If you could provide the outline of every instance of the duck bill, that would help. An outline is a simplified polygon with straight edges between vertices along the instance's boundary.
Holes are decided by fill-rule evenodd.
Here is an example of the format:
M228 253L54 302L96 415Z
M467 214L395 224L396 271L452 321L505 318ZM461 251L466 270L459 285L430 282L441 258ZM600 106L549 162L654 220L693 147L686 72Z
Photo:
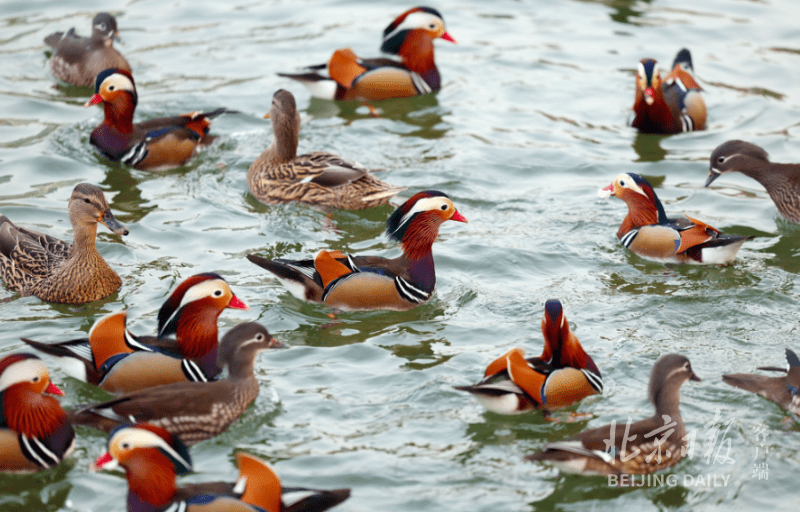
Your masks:
M711 168L704 186L707 187L715 180L720 176L719 172L712 168Z
M697 376L693 371L692 374L689 379L693 381L699 382L703 380Z
M94 94L84 105L85 108L88 108L90 106L101 103L104 101L101 95L99 94Z
M653 87L647 87L644 92L644 98L647 105L653 105L654 101L655 92Z
M444 32L441 37L444 40L450 42L454 44L457 44L457 42L448 32Z
M461 214L457 211L455 211L453 215L449 220L457 221L459 222L468 223L468 220Z
M270 340L268 347L270 349L284 349L289 348L289 345L281 341L276 338L272 337Z
M229 308L236 309L245 310L249 310L249 306L240 299L234 295L233 294L231 300L228 306Z
M265 119L269 119L270 117L270 113L268 113L264 115L263 118Z
M118 30L115 30L111 35L112 40L120 44L123 44Z
M609 184L609 185L598 190L598 196L604 199L606 199L613 195L614 195L614 185L613 183Z
M111 231L116 234L124 235L128 235L129 231L115 218L110 209L106 209L102 216L98 221L107 227Z
M53 395L61 396L65 396L65 393L58 387L53 383L49 382L47 387L44 392Z
M97 458L94 464L94 470L112 470L118 468L118 463L107 451Z

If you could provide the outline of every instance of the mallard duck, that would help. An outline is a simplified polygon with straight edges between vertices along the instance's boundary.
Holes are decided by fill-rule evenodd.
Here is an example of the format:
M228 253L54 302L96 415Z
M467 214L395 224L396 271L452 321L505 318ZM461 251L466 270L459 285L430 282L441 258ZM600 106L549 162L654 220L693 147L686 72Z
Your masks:
M73 304L81 304L102 299L116 291L122 284L121 278L106 262L96 249L95 242L98 221L116 234L127 235L128 231L113 215L100 187L83 182L75 186L69 202L68 211L74 234L74 240L71 244L45 234L17 226L4 215L0 215L0 274L10 289L23 295L33 295L47 302Z
M361 209L374 207L387 203L389 199L405 189L387 184L372 176L369 170L333 154L320 151L297 156L298 139L301 123L294 96L288 91L281 89L274 93L269 115L274 133L273 142L251 165L248 171L248 183L251 193L260 201L266 204L288 203L293 201L343 209Z

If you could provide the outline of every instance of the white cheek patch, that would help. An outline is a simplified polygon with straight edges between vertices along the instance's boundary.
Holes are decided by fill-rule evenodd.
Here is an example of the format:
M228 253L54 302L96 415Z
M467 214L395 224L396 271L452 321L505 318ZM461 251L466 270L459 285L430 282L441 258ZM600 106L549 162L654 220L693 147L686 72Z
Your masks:
M5 369L0 377L0 392L4 391L10 387L21 382L32 380L36 375L42 377L47 374L47 368L44 362L38 359L24 359L20 361L12 364Z
M180 455L162 438L151 431L134 427L129 428L123 428L116 433L109 442L109 452L114 448L126 442L132 448L158 448L168 453L187 468L192 468L191 464Z
M410 14L390 33L385 36L383 40L388 40L397 33L404 30L411 30L421 28L426 28L432 24L437 27L441 27L441 19L431 13L425 12L415 12Z
M639 62L638 67L638 77L643 80L647 79L646 78L646 74L645 69L643 63Z
M135 87L133 83L127 76L118 73L114 73L103 81L101 88L105 88L107 89L112 86L114 86L114 90L123 90L131 92L135 92Z
M228 288L227 284L225 281L218 279L204 281L193 286L186 292L182 300L178 309L191 302L209 297L215 298L224 296ZM221 294L217 295L214 294L219 291L223 292Z
M628 188L648 198L649 200L649 197L644 191L634 180L631 176L627 174L623 174L617 178L616 182L618 183L622 180L625 180L625 188Z
M449 208L454 207L451 201L447 198L440 196L419 199L414 205L403 217L398 226L398 230L403 226L416 214L425 211L430 211L440 209L442 205L446 205Z

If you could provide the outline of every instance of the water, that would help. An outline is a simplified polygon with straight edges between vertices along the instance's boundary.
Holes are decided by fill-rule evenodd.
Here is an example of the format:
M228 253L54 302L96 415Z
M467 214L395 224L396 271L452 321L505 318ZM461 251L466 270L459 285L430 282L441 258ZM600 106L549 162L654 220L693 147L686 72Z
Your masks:
M354 489L341 511L544 510L796 510L791 492L800 459L798 426L781 424L786 414L774 404L721 383L720 374L783 364L783 348L796 345L800 229L782 220L762 187L741 175L726 176L703 189L711 150L731 137L761 144L775 161L799 161L800 67L796 1L645 2L443 1L436 3L458 45L435 44L444 89L435 96L379 104L381 118L371 118L366 107L312 100L301 86L274 74L325 61L334 48L350 47L364 56L377 55L381 31L404 7L352 0L217 3L208 0L157 2L4 2L0 11L0 210L23 225L71 240L65 205L76 182L99 183L130 235L122 238L100 228L100 250L125 281L120 292L87 307L50 305L0 289L0 341L3 353L22 349L19 336L54 342L83 335L99 315L126 309L134 333L153 333L158 306L179 281L200 271L219 271L251 310L225 312L220 320L223 333L237 322L258 320L294 348L258 357L262 391L254 406L222 436L192 448L197 472L181 481L235 479L234 452L244 450L270 459L287 485ZM296 94L303 118L300 151L327 150L388 171L380 177L414 191L437 188L449 194L470 224L446 223L434 248L439 286L432 302L408 312L343 313L332 327L325 308L298 301L243 255L302 257L323 248L396 256L398 249L381 234L392 206L364 212L330 212L298 205L266 207L248 195L245 172L272 137L266 114L274 91L282 86ZM87 35L91 17L101 9L115 12L139 89L138 119L224 106L242 113L220 117L213 128L220 141L186 167L161 173L135 171L103 161L88 144L89 132L100 121L100 108L83 109L87 89L53 90L42 38L72 26ZM566 476L522 459L543 444L612 421L651 414L644 394L651 364L668 351L686 354L703 382L684 385L681 407L688 429L698 431L697 453L666 473L679 476L681 484L612 489L604 479ZM475 401L451 386L477 381L488 362L516 345L538 354L543 303L559 297L574 330L603 373L607 390L570 409L592 418L553 424L534 414L511 418L485 413ZM626 211L623 202L598 200L595 192L623 171L651 177L669 213L685 212L728 232L755 235L732 266L666 268L629 255L613 236ZM708 131L669 137L639 136L625 125L633 97L633 72L643 56L668 64L682 46L690 48L710 113ZM62 467L33 476L0 476L0 507L4 510L123 510L126 484L119 474L94 474L87 468L104 447L103 435L81 428L77 451ZM730 426L726 436L734 464L707 464L704 453L715 409ZM69 406L105 397L67 377L53 359L47 359ZM684 476L728 478L727 487L684 486ZM753 477L754 463L769 463L768 481Z

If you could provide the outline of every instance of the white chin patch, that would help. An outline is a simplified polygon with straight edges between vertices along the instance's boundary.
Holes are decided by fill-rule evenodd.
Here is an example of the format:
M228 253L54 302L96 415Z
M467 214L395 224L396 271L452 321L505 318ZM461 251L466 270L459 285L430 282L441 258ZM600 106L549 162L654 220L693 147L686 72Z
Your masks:
M598 197L605 199L607 199L613 194L613 190L608 190L608 187L605 187L598 190Z

